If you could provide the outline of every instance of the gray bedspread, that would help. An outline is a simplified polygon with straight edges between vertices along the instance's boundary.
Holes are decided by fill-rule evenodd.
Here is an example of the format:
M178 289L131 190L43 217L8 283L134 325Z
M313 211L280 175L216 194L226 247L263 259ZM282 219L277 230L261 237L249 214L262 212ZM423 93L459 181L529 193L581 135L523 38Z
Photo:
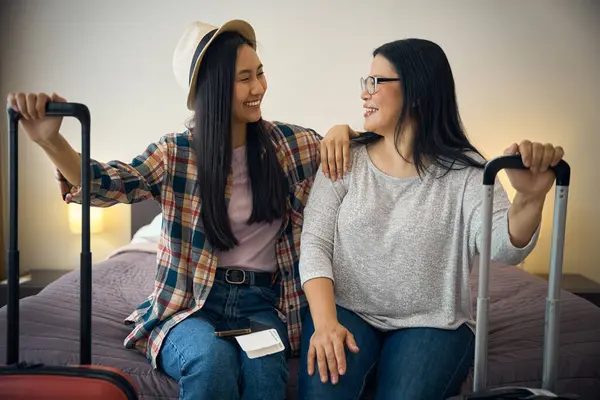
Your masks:
M141 252L127 252L93 266L93 363L119 368L131 376L136 384L141 399L178 399L178 386L174 381L151 368L144 357L134 350L125 349L121 344L131 327L122 324L122 320L151 292L154 276L155 255ZM492 270L490 290L491 298L490 345L488 382L490 387L513 385L539 386L541 379L541 364L546 288L546 282L514 267L497 267ZM67 274L47 287L40 294L21 300L21 359L29 362L61 365L78 363L79 351L79 270ZM582 399L600 399L600 308L567 292L563 292L559 376L556 388L560 391L580 394ZM5 362L6 344L6 307L0 310L0 362ZM293 399L296 382L297 360L290 360L291 378L288 398ZM477 276L476 271L473 275L473 300L475 305ZM463 388L468 391L472 384L470 375Z

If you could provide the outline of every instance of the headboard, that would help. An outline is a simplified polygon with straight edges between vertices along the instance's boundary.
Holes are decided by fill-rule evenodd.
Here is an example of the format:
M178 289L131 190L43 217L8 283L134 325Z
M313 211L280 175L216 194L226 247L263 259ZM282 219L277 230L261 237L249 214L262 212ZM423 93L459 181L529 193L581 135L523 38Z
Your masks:
M162 212L160 203L153 200L148 200L140 202L131 204L131 237L142 227L146 225L151 223L155 216Z

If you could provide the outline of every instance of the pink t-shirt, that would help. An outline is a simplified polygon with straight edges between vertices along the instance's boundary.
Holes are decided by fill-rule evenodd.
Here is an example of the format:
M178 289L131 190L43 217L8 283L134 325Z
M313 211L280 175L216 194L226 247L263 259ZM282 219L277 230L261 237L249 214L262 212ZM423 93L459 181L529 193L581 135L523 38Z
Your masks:
M277 268L276 252L275 248L276 238L282 223L281 219L274 221L270 224L263 222L250 225L246 224L251 215L253 202L251 189L246 160L246 146L233 149L232 166L233 179L231 191L231 196L228 209L229 219L233 233L238 240L239 245L228 251L216 251L219 258L219 267L228 267L263 272L275 272Z

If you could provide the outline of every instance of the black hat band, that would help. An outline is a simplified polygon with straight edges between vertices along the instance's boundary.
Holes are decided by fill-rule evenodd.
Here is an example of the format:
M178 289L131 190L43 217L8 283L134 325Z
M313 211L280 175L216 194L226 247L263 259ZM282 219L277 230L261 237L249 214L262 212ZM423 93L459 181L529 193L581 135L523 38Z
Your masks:
M198 44L194 53L190 67L188 80L190 84L191 83L194 71L194 68L199 56L202 52L206 45L212 38L218 29L214 29L206 34L201 40Z

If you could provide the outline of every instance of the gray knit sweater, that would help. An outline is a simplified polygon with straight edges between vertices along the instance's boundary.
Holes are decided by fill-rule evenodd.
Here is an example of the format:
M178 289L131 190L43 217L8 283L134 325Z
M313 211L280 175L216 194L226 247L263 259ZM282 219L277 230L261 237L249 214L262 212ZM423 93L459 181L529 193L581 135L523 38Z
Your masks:
M325 277L334 280L336 304L356 313L373 326L382 330L389 330L407 327L432 327L453 329L465 323L474 328L470 299L469 274L481 240L482 170L472 167L451 171L445 177L439 178L443 170L432 166L423 178L397 178L386 175L373 164L364 145L352 147L352 168L342 181L332 182L319 171L304 213L304 221L301 243L300 273L302 284L313 278ZM495 188L492 243L492 259L508 264L518 264L533 250L539 234L539 227L530 243L522 249L516 248L510 242L508 231L508 210L510 202L501 184L497 180Z

